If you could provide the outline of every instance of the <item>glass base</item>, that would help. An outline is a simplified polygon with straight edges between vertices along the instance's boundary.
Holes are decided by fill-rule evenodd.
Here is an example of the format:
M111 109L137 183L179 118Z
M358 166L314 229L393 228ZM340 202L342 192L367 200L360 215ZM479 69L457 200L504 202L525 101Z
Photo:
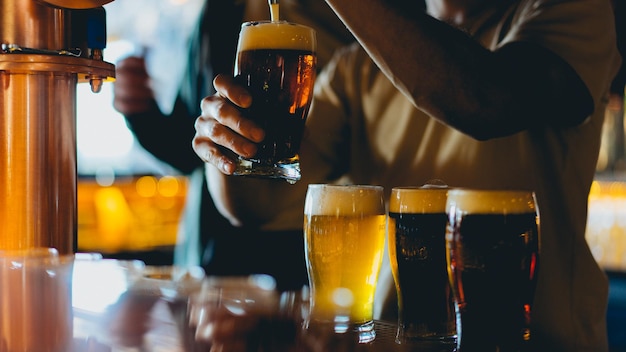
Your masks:
M408 345L417 345L425 347L431 346L435 347L448 346L458 346L459 341L456 335L452 336L431 337L413 336L397 336L395 340L397 344ZM427 351L427 349L424 350Z
M376 334L374 327L374 322L372 321L356 324L352 322L345 321L340 318L336 319L334 323L334 332L340 334L348 334L356 337L356 339L360 344L369 343L375 340Z
M340 341L361 344L368 344L373 342L376 337L376 332L374 328L374 322L372 321L357 324L343 319L336 319L335 321L309 320L305 323L305 330L306 330L319 338L320 342L335 343Z
M354 331L358 337L358 341L360 344L369 343L375 340L376 336L376 332L374 328L374 323L375 322L371 321L366 323L354 326Z
M399 344L415 342L432 342L446 344L450 343L453 344L457 343L458 338L456 334L452 335L439 335L433 334L413 333L405 331L401 331L399 326L395 341Z
M406 340L400 343L400 342L396 340L397 344L405 346L402 350L407 350L425 352L457 352L461 351L459 342L455 339L453 340ZM477 350L476 351L485 352L487 351Z
M424 352L453 352L458 350L460 346L458 336L454 331L454 330L446 332L439 331L437 332L428 331L422 324L410 324L406 326L399 320L397 329L395 343L402 345L411 346L411 348L416 348Z
M280 163L266 164L256 161L242 158L238 158L237 166L233 175L258 177L263 178L273 178L284 179L289 183L294 184L301 179L301 174L299 161L296 161L288 163Z

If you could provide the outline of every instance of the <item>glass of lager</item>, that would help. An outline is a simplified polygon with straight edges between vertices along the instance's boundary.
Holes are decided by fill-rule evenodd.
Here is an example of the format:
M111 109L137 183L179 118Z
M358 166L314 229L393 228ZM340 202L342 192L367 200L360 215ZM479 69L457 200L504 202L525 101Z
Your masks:
M257 145L257 153L253 158L247 159L240 157L234 174L285 179L291 183L297 182L301 176L298 156L306 119L312 99L314 83L316 76L316 34L312 28L284 21L257 21L243 23L240 31L234 73L237 80L247 87L252 96L252 104L245 112L246 116L251 119L266 131L265 139Z
M446 212L447 187L431 186L422 187L396 187L392 189L389 205L388 238L389 256L398 298L398 324L396 342L402 344L439 345L445 342L453 346L457 343L456 325L457 321L457 311L447 272L445 232L447 219Z
M448 192L446 208L448 219L446 238L448 269L453 291L460 310L460 351L496 352L527 351L531 337L530 324L539 260L539 213L534 193L530 191L453 189Z
M375 337L373 314L374 295L383 256L386 226L386 211L384 202L383 187L362 185L335 185L313 184L308 186L305 202L304 219L305 252L311 292L310 324L321 324L331 326L336 333L356 333L359 343L365 343L373 341Z

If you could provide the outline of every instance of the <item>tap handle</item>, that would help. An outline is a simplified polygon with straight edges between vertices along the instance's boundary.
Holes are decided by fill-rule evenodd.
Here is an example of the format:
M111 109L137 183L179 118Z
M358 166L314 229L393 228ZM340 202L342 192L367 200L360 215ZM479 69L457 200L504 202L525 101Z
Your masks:
M107 38L106 15L105 9L102 7L87 10L87 46L91 53L90 55L92 59L98 59L95 52L99 52L101 57L102 50L106 47Z

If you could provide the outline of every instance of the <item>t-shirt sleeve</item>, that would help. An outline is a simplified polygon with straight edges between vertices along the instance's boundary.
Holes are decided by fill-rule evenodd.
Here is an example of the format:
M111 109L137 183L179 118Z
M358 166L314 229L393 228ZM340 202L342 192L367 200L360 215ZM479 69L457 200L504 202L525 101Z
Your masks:
M530 0L521 2L511 22L510 29L498 45L502 46L515 41L524 41L536 43L548 49L565 60L577 73L586 85L593 98L595 106L601 106L601 102L606 96L607 90L621 63L621 58L617 49L614 22L614 17L610 1L606 0L580 0L574 1L552 0Z

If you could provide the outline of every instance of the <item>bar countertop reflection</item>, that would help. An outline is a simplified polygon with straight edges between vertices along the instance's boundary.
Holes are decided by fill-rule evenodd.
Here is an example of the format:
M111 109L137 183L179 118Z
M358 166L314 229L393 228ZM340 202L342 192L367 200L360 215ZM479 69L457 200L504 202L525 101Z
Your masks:
M184 352L198 350L190 346L193 336L187 328L189 322L186 311L187 303L185 296L197 288L201 281L207 279L202 273L184 271L184 275L177 275L174 267L156 267L146 266L140 261L128 261L103 259L96 254L79 253L74 263L72 282L73 330L73 340L74 352L152 351ZM333 347L340 346L339 350L360 351L410 351L412 346L395 344L396 323L375 321L377 336L373 343L363 344L339 341L340 336L334 336ZM443 346L431 346L431 348L420 348L419 351L454 351L454 348ZM177 304L177 297L182 298Z

